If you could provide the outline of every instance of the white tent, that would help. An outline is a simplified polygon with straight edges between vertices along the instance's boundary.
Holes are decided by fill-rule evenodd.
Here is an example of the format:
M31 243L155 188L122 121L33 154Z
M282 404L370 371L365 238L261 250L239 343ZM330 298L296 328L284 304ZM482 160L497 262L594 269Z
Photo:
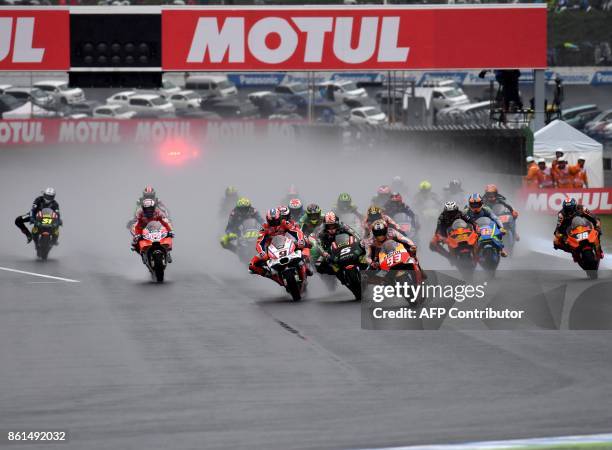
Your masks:
M565 156L568 160L569 164L575 164L579 155L585 156L585 166L587 173L589 183L589 187L604 187L603 162L603 145L564 122L559 120L555 120L543 128L534 133L534 158L544 158L550 163L555 157L555 151L560 147L563 151Z

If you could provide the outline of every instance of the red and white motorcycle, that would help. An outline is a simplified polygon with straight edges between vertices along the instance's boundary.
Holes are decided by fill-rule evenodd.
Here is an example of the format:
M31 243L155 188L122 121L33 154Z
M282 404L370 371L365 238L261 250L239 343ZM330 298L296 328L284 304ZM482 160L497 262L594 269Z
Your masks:
M267 268L273 277L281 281L294 301L299 301L306 288L307 282L306 264L304 260L304 256L301 250L297 249L296 242L293 238L288 235L279 235L273 237L267 249Z

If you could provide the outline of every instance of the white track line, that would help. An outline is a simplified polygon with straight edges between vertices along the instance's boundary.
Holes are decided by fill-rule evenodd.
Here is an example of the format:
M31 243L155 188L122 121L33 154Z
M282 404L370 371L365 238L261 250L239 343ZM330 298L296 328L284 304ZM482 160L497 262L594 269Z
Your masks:
M0 270L16 273L39 277L49 279L57 280L72 283L80 283L80 281L72 279L65 278L48 275L19 270L5 267L0 267Z
M495 441L475 442L459 444L411 446L403 447L392 447L369 449L370 450L482 450L505 449L515 449L541 447L543 450L552 446L560 446L565 445L570 446L606 443L612 443L612 434L600 434L596 435L574 436L510 440L504 441Z

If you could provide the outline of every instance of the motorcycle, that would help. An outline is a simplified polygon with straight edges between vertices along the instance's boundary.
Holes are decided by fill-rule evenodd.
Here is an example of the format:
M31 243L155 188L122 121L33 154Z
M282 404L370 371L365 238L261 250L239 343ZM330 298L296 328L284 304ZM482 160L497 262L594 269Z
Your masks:
M168 261L168 255L172 248L173 243L172 238L168 237L168 231L159 221L153 221L146 225L141 239L138 244L138 250L144 263L147 267L153 279L159 283L163 283L164 279L165 271Z
M566 244L571 252L573 259L587 274L589 278L594 279L598 277L598 270L600 259L600 245L599 234L590 221L582 217L574 217L570 225L567 230Z
M331 264L338 280L352 292L356 300L361 300L362 296L362 285L361 268L364 263L364 250L359 241L344 232L336 236L331 246Z
M42 261L47 260L49 252L57 239L59 235L59 225L60 227L59 217L55 211L49 208L44 208L36 214L32 231L32 237L34 241L37 255Z
M239 226L236 242L236 253L241 261L247 263L250 261L254 251L256 242L260 232L261 225L254 219L248 219Z
M372 276L368 276L368 283L375 284L394 285L397 283L413 285L417 285L423 282L423 275L420 269L417 259L410 254L403 244L392 240L387 240L382 246L378 254L378 258L379 270ZM408 299L414 304L419 303L416 299Z
M395 214L392 218L400 227L400 232L405 236L412 240L413 242L417 243L418 237L417 239L417 234L412 218L405 213L401 212L402 213Z
M267 269L281 281L294 301L299 301L307 286L307 280L306 267L302 251L296 248L296 243L294 239L287 235L278 235L273 237L267 249Z
M478 247L478 261L482 268L492 276L494 276L501 258L500 253L503 247L503 236L500 230L495 223L489 217L481 217L476 222L479 228Z
M506 231L506 233L503 237L503 243L505 248L509 255L512 254L513 249L515 244L515 219L510 211L503 205L498 203L494 205L493 210L494 214L496 214Z
M468 278L472 277L478 260L476 246L478 240L478 236L473 227L461 219L456 219L447 232L446 242L450 256L451 261L458 269L464 277Z

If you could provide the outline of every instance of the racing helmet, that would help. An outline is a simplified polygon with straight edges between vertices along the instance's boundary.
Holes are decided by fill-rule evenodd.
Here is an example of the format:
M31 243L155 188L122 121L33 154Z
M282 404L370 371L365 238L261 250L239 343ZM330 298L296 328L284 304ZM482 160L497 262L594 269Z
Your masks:
M486 199L490 202L495 202L497 199L498 193L498 189L496 185L494 184L489 184L486 186L485 193Z
M142 199L151 199L155 200L157 198L155 189L152 186L148 185L143 189L142 195Z
M318 224L321 216L321 209L318 204L312 203L308 205L306 209L307 219L312 225L314 225Z
M398 192L393 192L390 197L389 201L395 204L400 205L403 203L403 199L400 193Z
M377 194L380 196L387 196L391 194L391 188L387 185L380 185L377 190Z
M345 210L351 207L352 203L352 199L350 195L348 193L344 192L339 194L337 201L337 207L340 209Z
M281 217L280 212L278 208L272 208L267 211L266 216L266 220L267 224L271 227L275 227L280 225L281 221Z
M397 191L403 190L404 184L401 177L399 176L394 176L392 181L391 186L392 190Z
M289 222L291 218L291 213L288 207L283 205L284 206L279 206L278 208L281 220L283 220Z
M236 208L243 211L248 209L251 207L251 203L249 199L245 197L241 197L237 202L236 204Z
M339 219L336 214L332 211L329 212L324 215L324 225L325 229L329 232L335 233L339 227L340 221L339 223Z
M225 190L225 196L228 197L235 197L239 194L238 193L237 189L233 186L227 186Z
M383 240L387 235L388 231L388 227L387 223L383 220L376 220L371 226L372 233L376 240Z
M156 208L156 204L155 200L150 198L147 198L142 201L142 208L143 214L145 217L149 218L153 217Z
M301 201L297 198L294 198L289 201L288 208L290 212L291 217L294 217L299 219L302 215L303 213L303 206Z
M368 208L367 213L367 221L372 223L377 220L382 219L382 209L377 206L373 205Z
M55 198L56 192L54 188L52 187L47 187L43 192L43 198L46 204L50 204Z
M482 197L477 193L475 193L469 196L468 202L470 210L471 210L476 213L480 212L482 208L483 204Z
M572 215L576 212L577 208L577 202L575 198L566 197L566 198L563 202L562 206L562 210L565 215Z
M456 202L454 201L449 201L445 203L444 206L443 212L448 215L459 210L459 208Z
M452 192L458 192L462 191L462 185L460 180L456 179L451 179L448 186L448 190Z
M419 190L424 192L428 192L431 191L432 187L432 186L430 182L426 180L423 180L419 185Z

